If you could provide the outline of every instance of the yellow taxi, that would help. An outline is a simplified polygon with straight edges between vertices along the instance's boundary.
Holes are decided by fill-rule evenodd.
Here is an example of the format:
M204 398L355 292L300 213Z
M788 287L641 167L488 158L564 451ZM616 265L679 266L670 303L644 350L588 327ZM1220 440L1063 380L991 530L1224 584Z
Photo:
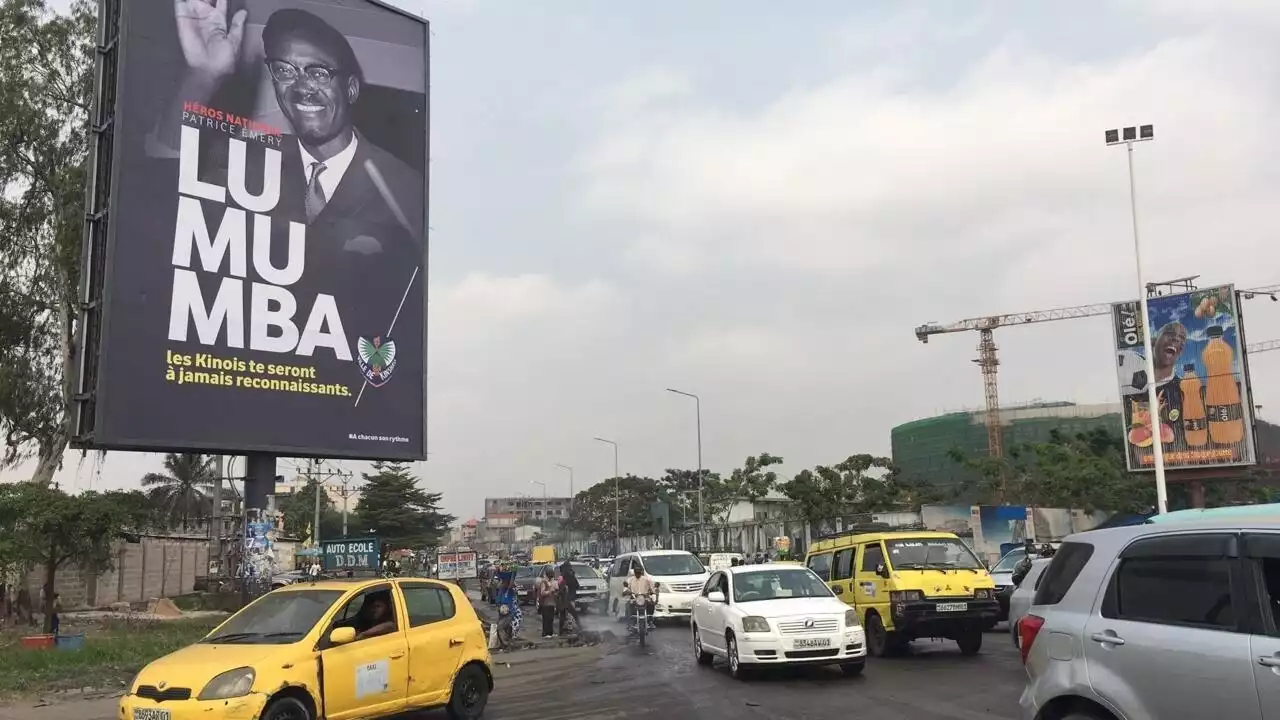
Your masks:
M835 594L857 610L866 634L869 653L878 657L897 653L913 639L932 637L953 639L964 656L980 652L984 632L996 624L999 606L994 582L985 566L959 537L949 532L919 531L891 532L854 532L813 541L806 556L806 565L829 584Z
M490 654L480 620L458 585L414 578L303 582L272 591L240 610L198 642L152 662L140 671L119 703L119 720L338 720L382 717L425 708L445 708L451 717L464 720L481 718L493 685Z

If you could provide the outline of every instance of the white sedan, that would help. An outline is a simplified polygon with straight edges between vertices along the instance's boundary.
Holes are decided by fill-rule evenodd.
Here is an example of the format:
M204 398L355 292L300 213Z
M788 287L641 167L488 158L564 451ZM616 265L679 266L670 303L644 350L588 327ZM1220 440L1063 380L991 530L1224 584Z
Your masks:
M774 665L839 665L846 674L857 675L863 671L867 653L864 633L855 610L836 597L822 580L807 568L790 565L746 565L727 568L713 573L692 606L692 636L693 650L698 663L709 666L717 656L727 659L731 676L742 679L751 669Z

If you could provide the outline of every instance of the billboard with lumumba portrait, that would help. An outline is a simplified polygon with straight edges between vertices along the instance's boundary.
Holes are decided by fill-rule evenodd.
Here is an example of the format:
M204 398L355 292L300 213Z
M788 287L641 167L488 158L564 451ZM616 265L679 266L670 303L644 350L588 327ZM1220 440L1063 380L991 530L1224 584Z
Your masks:
M90 447L381 459L422 459L426 453L425 413L428 84L427 23L419 17L371 0L138 0L119 4L119 54L113 98L109 217L101 268L90 273L88 300L99 308L99 339L87 343L84 395L92 398L92 412L80 418L81 443Z

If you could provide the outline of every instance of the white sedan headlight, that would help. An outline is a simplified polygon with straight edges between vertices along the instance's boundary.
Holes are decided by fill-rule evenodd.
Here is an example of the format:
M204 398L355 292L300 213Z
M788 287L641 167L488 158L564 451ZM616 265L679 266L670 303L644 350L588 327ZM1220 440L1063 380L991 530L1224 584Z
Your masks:
M770 632L770 627L768 622L765 618L757 616L746 616L742 620L743 631L749 633L765 633Z
M255 671L249 667L241 667L221 673L208 682L199 695L198 700L213 700L237 698L249 694L255 679Z
M859 618L857 611L853 609L850 609L845 611L845 626L851 628L857 627L860 625Z

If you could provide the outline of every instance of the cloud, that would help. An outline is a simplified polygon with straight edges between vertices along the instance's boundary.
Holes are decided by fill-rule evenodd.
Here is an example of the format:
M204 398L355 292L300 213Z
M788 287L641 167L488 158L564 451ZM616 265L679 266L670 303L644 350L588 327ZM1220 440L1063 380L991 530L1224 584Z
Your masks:
M1037 255L1051 256L1059 270L1065 257L1108 260L1103 272L1117 277L1129 272L1124 225L1117 221L1106 236L1099 238L1098 210L1119 221L1125 197L1122 153L1102 146L1104 128L1155 119L1159 149L1140 148L1142 208L1177 212L1188 195L1212 187L1209 203L1254 202L1277 187L1273 176L1262 190L1256 182L1267 173L1270 121L1279 109L1270 82L1276 59L1219 32L1172 37L1112 61L1068 62L1002 41L961 69L955 81L942 87L896 78L893 73L849 72L787 92L756 111L715 103L709 93L677 107L659 104L634 113L631 122L602 124L596 139L578 158L585 211L615 221L631 254L651 256L658 268L673 266L671 258L721 258L812 273L836 274L910 265L913 261L941 264L987 252L1006 253L1013 263L1034 263ZM1171 237L1174 253L1188 259L1203 247L1192 232L1208 229L1202 220ZM1269 243L1260 233L1246 233L1249 248ZM1096 274L1097 268L1078 262L1069 264Z

